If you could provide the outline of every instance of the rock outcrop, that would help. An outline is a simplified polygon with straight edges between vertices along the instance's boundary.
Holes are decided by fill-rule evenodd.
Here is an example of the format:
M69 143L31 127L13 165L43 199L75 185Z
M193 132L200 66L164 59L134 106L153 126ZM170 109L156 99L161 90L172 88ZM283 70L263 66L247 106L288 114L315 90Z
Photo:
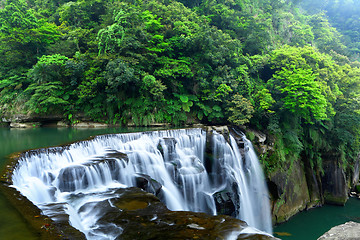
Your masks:
M276 223L280 223L285 221L300 211L304 210L310 202L310 198L305 175L303 167L299 161L295 161L286 171L276 171L269 176L269 179L272 184L271 190L270 192L273 196L272 208L273 222Z
M119 196L108 201L98 203L102 205L106 212L99 221L100 228L114 224L123 230L116 239L160 239L223 239L233 235L235 239L270 239L278 239L267 234L255 231L251 232L247 231L248 228L246 223L240 220L225 215L211 216L207 214L181 211L169 211L161 201L152 194L144 192L137 188L118 189Z
M328 155L323 158L323 163L324 175L322 178L322 185L325 203L340 205L344 205L348 198L348 187L345 173L343 169L340 165L340 161L338 156Z

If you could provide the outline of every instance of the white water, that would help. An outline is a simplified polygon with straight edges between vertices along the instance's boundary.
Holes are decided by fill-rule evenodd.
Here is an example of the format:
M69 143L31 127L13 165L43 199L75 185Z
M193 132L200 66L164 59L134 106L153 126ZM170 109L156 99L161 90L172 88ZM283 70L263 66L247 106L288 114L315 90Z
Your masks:
M234 199L236 217L245 221L251 226L270 233L272 232L268 194L260 165L250 142L246 141L245 159L242 158L234 139L230 135L230 144L226 142L223 136L214 132L212 137L213 153L214 157L210 173L205 158L206 132L200 129L183 129L177 130L99 136L89 141L76 143L64 148L52 148L29 152L22 157L13 175L13 186L50 216L54 215L48 208L49 204L64 204L64 210L69 216L69 220L74 227L85 233L88 239L114 239L121 233L122 229L116 225L106 226L112 230L112 234L106 234L96 230L96 222L102 215L101 211L94 208L95 203L108 199L113 196L114 189L135 186L138 174L144 174L160 183L165 203L169 209L202 212L217 215L216 206L213 196L215 192L228 191L235 186ZM127 154L128 160L118 156Z

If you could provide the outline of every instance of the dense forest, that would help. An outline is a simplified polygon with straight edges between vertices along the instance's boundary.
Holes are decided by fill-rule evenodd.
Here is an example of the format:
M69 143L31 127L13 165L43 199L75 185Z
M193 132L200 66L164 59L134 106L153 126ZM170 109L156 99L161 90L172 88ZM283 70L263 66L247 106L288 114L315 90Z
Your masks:
M78 114L84 114L91 120L112 124L145 126L154 123L169 123L175 125L190 123L199 123L247 125L273 136L275 153L265 161L267 171L300 157L309 160L311 166L321 170L321 152L333 152L341 156L344 167L356 159L359 150L360 108L360 65L358 61L360 50L360 0L330 0L326 1L290 0L80 0L6 0L0 2L0 115L27 114L61 115L70 122L76 122Z

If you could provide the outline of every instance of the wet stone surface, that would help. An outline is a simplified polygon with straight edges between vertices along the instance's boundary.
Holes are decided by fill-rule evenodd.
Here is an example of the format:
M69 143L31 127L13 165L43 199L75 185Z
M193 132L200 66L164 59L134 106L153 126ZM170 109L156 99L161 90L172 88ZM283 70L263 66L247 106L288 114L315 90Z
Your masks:
M145 192L138 188L129 188L125 189L119 189L116 193L121 196L110 200L110 206L117 206L112 208L102 206L107 212L99 219L98 224L103 227L112 223L122 228L121 234L115 239L121 239L125 240L132 239L197 239L225 239L234 232L238 232L247 227L246 223L242 221L225 215L213 216L204 213L200 213L180 211L169 211L166 207L159 199L152 194ZM271 237L259 234L241 234L240 239L276 239Z

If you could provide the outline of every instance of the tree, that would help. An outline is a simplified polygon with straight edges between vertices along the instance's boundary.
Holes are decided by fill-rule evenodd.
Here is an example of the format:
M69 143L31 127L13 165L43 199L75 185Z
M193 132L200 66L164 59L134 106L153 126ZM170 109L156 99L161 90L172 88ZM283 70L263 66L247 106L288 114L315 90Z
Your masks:
M65 56L58 54L52 55L43 55L33 67L33 68L28 71L28 77L32 83L26 88L25 92L30 95L30 99L28 103L29 109L37 113L56 113L63 114L72 100L74 101L75 96L74 91L77 87L79 74L81 78L81 74L76 71L82 71L81 66L80 69L74 66L78 64L76 63Z
M253 107L249 101L240 95L239 94L235 94L232 98L232 100L228 103L229 105L228 111L229 113L228 121L233 124L238 125L243 125L249 122L251 118L254 111Z
M313 123L317 120L323 120L327 119L326 109L327 103L325 96L322 95L321 86L316 80L317 76L311 69L296 68L296 65L284 66L282 70L276 72L273 76L273 79L268 82L268 85L279 93L273 95L276 96L277 104L281 104L281 109L286 109L294 114L299 116L309 123Z
M36 57L45 52L46 46L54 42L59 38L60 34L56 25L47 22L43 19L38 19L34 11L28 8L27 2L22 0L15 0L11 1L9 0L6 4L4 8L0 9L0 55L4 63L3 67L8 68L6 69L16 68L20 66L31 67L36 61Z
M114 22L113 24L102 29L98 32L98 41L99 54L103 53L105 54L108 52L114 52L120 47L124 37L125 33L124 29L122 25L122 24L124 20L124 16L123 18L124 13L121 9L115 16L114 14Z

